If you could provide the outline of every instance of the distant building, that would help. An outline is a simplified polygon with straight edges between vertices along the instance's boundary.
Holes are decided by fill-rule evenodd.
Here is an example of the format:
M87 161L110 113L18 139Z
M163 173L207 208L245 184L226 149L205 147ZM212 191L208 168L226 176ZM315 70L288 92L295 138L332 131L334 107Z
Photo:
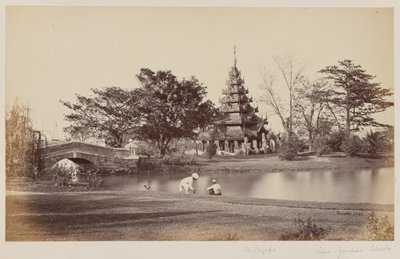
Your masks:
M268 124L267 119L260 118L256 114L258 111L258 107L252 107L251 103L253 102L252 98L248 96L248 89L245 88L243 79L240 72L237 67L236 53L236 49L235 47L234 56L234 64L229 73L229 78L226 83L226 87L222 92L223 96L219 100L221 105L219 109L224 115L224 119L213 122L209 127L207 131L200 133L199 138L203 144L203 152L205 149L208 142L213 141L216 143L220 151L235 153L243 148L243 144L247 141L247 147L251 149L261 149L263 145L263 139L268 134L268 130L264 129L264 125Z

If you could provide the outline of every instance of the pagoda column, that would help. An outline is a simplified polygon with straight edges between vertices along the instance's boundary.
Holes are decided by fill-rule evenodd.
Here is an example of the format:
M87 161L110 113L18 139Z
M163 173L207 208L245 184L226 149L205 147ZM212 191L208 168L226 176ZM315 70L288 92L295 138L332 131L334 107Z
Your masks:
M239 144L238 140L235 140L234 143L234 152L238 150L239 150Z
M228 152L229 152L229 141L227 140L225 140L225 151Z
M252 141L253 145L253 149L258 148L258 145L257 140L254 140Z

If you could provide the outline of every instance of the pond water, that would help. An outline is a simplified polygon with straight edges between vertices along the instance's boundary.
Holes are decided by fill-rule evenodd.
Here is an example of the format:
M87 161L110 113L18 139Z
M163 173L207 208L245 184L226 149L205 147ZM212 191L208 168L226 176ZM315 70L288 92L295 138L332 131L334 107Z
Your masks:
M226 174L222 173L214 175L200 174L200 178L193 184L196 189L196 194L207 194L206 188L211 184L211 179L217 179L222 187L222 192L224 196L239 196L274 199L332 202L394 204L394 168L381 168L379 169L362 169L350 171L336 170L290 172L246 173ZM139 175L115 175L104 177L104 185L108 186L121 188L127 191L134 190L145 190L144 185L151 186L150 191L178 192L178 186L181 179L187 176L179 174L165 175L154 175L143 174Z

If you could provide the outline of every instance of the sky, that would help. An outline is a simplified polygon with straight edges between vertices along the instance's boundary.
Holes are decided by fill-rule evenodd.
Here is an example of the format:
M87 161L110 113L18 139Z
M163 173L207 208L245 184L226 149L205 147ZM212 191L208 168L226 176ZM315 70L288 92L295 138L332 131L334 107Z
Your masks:
M207 87L207 97L217 104L227 80L230 68L233 64L233 46L237 46L237 66L241 71L251 95L256 99L260 96L259 87L262 83L261 72L266 70L277 76L276 90L285 97L286 91L273 58L277 56L293 55L300 66L305 66L304 74L311 79L315 78L319 70L329 65L335 65L339 60L350 59L362 66L368 73L376 76L375 82L380 82L382 87L394 89L393 9L386 8L194 8L118 7L6 6L5 70L6 108L17 100L30 106L35 128L41 130L50 138L63 138L62 128L68 125L63 119L70 111L61 104L59 100L75 102L75 94L89 96L92 88L115 86L132 89L140 86L136 76L142 67L158 70L171 70L179 79L194 76ZM279 120L261 103L259 116L268 116L270 129L277 131L282 129ZM377 116L377 121L394 125L394 108Z

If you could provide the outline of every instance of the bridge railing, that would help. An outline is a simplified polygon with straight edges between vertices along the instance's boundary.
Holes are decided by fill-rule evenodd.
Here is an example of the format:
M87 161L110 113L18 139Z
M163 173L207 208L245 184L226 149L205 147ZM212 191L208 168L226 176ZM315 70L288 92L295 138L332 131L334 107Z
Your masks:
M66 152L76 151L94 154L102 156L121 157L121 158L129 156L129 150L122 148L115 148L107 147L91 144L79 142L67 142L69 143L64 143L57 145L52 145L45 148L46 157L52 154L56 154Z

